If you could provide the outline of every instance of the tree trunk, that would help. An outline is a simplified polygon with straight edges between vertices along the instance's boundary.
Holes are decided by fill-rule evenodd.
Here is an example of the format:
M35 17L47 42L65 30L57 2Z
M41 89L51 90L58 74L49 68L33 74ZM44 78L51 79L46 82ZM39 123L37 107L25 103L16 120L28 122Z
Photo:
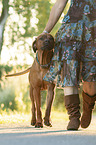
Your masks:
M9 0L3 0L2 3L3 6L1 15L0 20L0 55L1 57L1 52L3 44L3 35L4 37L3 33L4 35L5 24L8 16L9 4Z

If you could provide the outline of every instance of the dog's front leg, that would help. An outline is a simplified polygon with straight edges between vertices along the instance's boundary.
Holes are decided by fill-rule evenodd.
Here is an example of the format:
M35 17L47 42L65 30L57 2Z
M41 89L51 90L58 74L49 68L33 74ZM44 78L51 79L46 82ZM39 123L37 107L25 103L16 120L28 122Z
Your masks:
M43 127L42 118L41 105L41 100L40 91L40 87L35 87L33 90L33 94L36 102L36 106L37 118L35 126L36 128L40 128L41 127L42 128Z
M36 109L34 97L33 93L33 89L31 85L30 86L30 97L32 104L32 115L31 124L33 127L36 123Z
M48 87L48 94L46 99L47 103L45 104L47 104L46 109L44 120L44 124L47 126L53 127L52 126L50 117L52 105L54 97L54 91L55 85L53 84L49 84Z

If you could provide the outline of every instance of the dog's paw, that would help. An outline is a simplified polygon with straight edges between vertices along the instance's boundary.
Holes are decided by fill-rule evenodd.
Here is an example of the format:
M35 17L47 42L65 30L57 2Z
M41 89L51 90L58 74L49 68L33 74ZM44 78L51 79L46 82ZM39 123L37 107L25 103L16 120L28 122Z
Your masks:
M50 120L45 120L45 117L44 119L44 124L47 126L52 127L52 124Z
M52 124L49 122L45 121L44 124L47 126L52 127Z
M36 123L35 126L35 128L43 128L43 124L41 123Z
M31 125L34 126L35 126L36 122L36 120L31 120Z

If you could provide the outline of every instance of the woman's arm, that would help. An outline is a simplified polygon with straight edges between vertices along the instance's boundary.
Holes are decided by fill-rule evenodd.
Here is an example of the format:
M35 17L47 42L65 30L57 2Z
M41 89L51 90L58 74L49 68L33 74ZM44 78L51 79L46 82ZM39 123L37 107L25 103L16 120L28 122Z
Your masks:
M65 7L68 0L57 0L55 4L53 6L51 10L48 22L44 30L50 33L50 32L57 22L61 15Z

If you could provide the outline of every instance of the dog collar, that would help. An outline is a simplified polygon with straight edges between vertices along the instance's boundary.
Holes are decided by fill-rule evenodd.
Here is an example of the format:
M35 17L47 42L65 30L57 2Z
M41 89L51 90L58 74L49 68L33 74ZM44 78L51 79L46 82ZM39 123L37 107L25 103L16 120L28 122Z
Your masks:
M38 53L36 53L36 59L39 65L43 68L48 68L50 65L51 61L47 64L44 65L40 64L39 60L38 59Z

